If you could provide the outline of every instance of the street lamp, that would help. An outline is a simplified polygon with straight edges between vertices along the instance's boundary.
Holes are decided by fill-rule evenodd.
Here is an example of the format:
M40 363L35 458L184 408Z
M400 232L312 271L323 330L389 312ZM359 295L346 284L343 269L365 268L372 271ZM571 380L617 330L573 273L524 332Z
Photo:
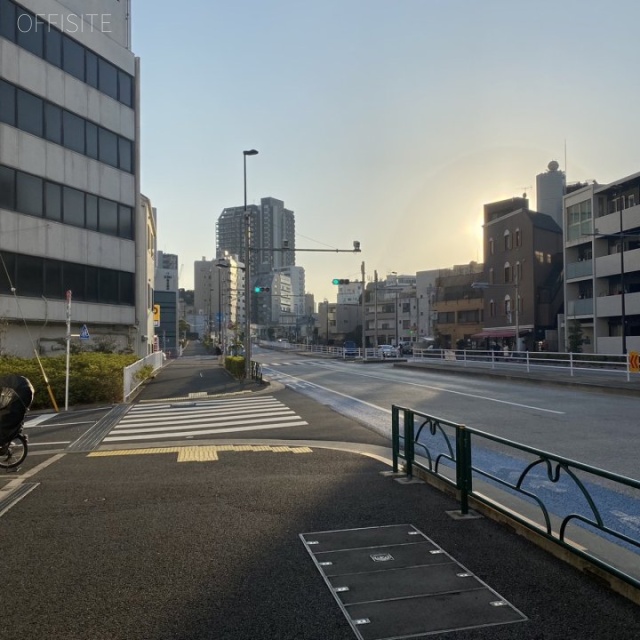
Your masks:
M251 353L251 342L250 333L251 319L250 258L250 222L247 210L247 183L246 162L247 156L253 156L258 154L258 150L252 149L243 151L244 179L244 228L245 260L245 379L250 377Z

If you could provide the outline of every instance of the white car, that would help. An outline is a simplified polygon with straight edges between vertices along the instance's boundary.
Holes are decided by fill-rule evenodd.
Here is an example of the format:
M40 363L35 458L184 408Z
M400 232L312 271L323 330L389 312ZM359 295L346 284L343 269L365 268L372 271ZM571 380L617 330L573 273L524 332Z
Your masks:
M378 356L384 358L394 357L398 357L398 352L395 346L389 345L378 345Z

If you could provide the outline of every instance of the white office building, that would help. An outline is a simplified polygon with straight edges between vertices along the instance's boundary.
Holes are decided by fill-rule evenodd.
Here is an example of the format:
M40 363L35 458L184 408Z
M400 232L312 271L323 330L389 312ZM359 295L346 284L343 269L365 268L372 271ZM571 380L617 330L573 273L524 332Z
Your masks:
M155 224L140 199L139 171L138 62L131 50L130 1L102 0L0 0L0 285L0 351L25 356L62 351L66 332L67 292L71 292L71 332L76 335L85 324L93 340L107 339L120 349L130 349L142 355L149 351L149 319L152 315L152 274L147 275L149 240Z

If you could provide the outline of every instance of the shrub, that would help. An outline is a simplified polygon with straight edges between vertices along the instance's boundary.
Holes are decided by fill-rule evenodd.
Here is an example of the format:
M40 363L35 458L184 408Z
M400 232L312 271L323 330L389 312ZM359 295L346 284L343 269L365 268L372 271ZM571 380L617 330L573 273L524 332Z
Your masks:
M109 404L122 402L123 382L123 369L137 360L135 355L127 355L84 352L70 357L69 374L69 405L104 403ZM12 357L0 357L0 375L16 374L29 378L35 388L35 394L32 409L53 408L44 378L37 360ZM66 374L66 355L40 359L58 406L64 406ZM140 375L146 375L144 370L151 367L144 367Z
M240 379L244 377L245 363L244 365L245 360L243 356L225 356L225 367L236 379Z

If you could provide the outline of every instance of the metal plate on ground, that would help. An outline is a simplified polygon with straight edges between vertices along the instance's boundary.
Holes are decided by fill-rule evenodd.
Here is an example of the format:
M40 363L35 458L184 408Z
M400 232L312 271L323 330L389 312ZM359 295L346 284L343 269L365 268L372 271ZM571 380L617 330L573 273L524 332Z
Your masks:
M412 525L389 526L299 534L302 540L358 638L365 640L397 639L525 621L524 615Z

